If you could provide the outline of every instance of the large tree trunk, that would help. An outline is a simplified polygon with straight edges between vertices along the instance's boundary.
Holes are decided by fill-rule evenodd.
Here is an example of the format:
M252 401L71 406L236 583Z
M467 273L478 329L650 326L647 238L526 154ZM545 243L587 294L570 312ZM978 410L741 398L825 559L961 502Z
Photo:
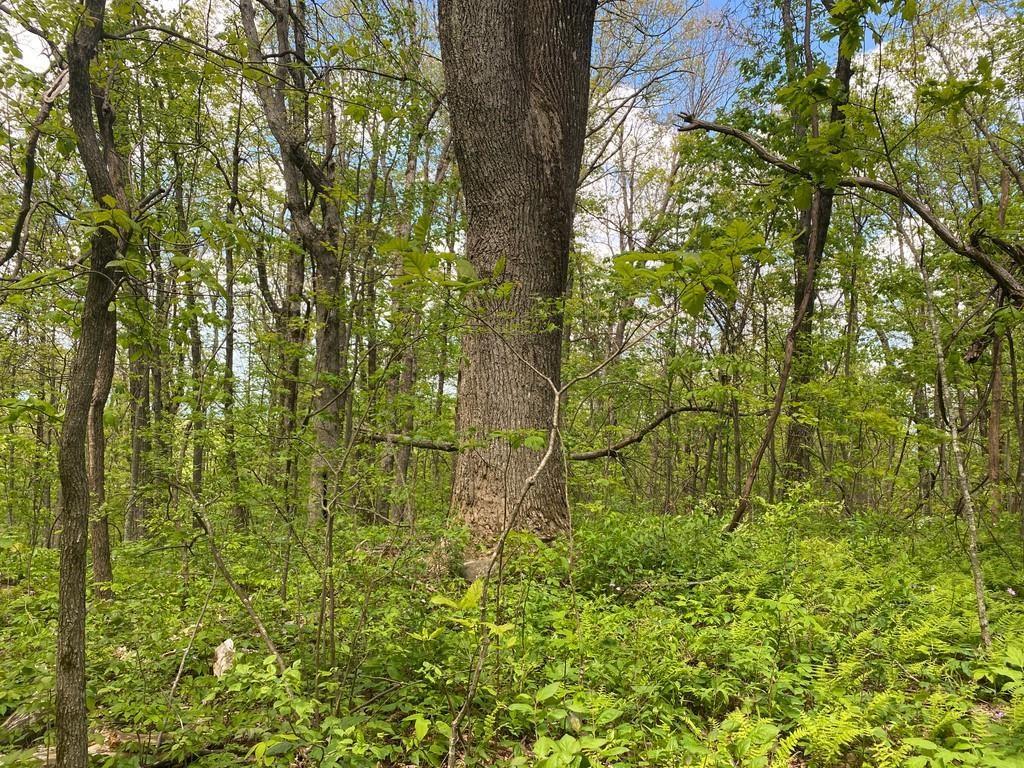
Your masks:
M466 254L479 276L512 285L505 297L479 292L470 301L471 318L464 336L456 424L459 441L469 446L456 462L452 510L466 522L477 545L491 544L507 525L550 537L568 527L563 462L549 460L525 498L515 520L507 519L520 492L540 461L543 451L511 442L508 433L550 430L556 389L560 386L562 301L566 283L576 187L583 148L589 89L589 66L595 7L593 0L524 0L515 4L497 0L439 0L439 29L455 152L463 186L467 212Z

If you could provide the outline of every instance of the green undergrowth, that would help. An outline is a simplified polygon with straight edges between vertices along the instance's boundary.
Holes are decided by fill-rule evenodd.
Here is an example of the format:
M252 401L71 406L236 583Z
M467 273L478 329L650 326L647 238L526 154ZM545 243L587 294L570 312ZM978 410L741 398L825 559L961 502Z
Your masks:
M804 502L775 505L734 537L721 536L721 522L700 516L652 518L597 508L578 509L574 540L548 545L514 539L500 590L490 590L487 616L479 615L480 588L443 574L454 549L436 545L444 531L425 523L414 533L340 522L335 535L334 616L322 592L318 550L222 534L224 555L289 666L282 677L238 600L214 571L203 543L172 534L117 550L114 601L90 598L88 619L89 699L94 742L106 746L93 759L96 765L128 766L154 763L191 765L358 766L441 765L447 758L452 722L465 699L480 637L488 635L488 659L455 748L464 765L615 766L1024 767L1024 605L1019 551L983 547L994 639L991 652L980 651L973 593L955 528L948 520L898 521L871 517L845 518L828 506ZM30 765L42 746L53 743L53 638L57 606L55 553L25 550L7 540L2 549L0 603L0 765ZM235 641L235 664L222 679L212 676L213 648L229 637ZM287 595L280 590L286 549L290 559Z

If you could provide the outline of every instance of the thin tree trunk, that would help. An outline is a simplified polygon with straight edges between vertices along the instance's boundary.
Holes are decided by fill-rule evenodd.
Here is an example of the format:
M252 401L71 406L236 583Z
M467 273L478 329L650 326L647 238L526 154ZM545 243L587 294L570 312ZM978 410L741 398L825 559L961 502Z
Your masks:
M1017 440L1017 464L1014 476L1014 491L1013 511L1014 515L1020 515L1024 506L1022 502L1022 480L1024 480L1024 412L1021 407L1018 366L1014 340L1012 330L1008 330L1006 335L1011 376L1011 394ZM1022 518L1022 531L1024 531L1024 518Z
M1001 336L997 335L992 341L992 370L989 400L989 412L987 436L989 499L991 514L998 514L1002 506L1000 465L1002 453L1001 446L1002 375Z
M787 431L784 473L788 480L803 480L810 476L814 428L799 416L801 390L813 379L817 368L813 356L813 323L817 289L814 283L816 272L814 266L821 263L830 227L835 190L825 185L815 190L808 206L799 212L793 255L795 277L793 299L794 315L801 319L794 336L792 372L794 401L790 408L791 417ZM810 45L812 17L810 0L806 0L803 34L803 72L799 73L799 55L795 43L795 22L790 0L784 3L784 45L789 77L809 76L814 66ZM837 58L833 78L838 90L832 100L829 125L842 125L846 117L844 108L848 101L852 67L851 58L843 51L850 33L839 34ZM819 136L817 112L809 120L794 111L791 117L795 132L801 139Z
M235 357L235 245L230 241L225 249L225 367L223 403L224 414L225 463L227 468L231 500L231 508L236 526L243 529L249 525L249 509L241 498L236 441L235 416ZM239 102L236 109L230 182L230 197L227 208L227 219L234 223L239 203L239 179L241 140L241 89L240 85Z
M313 423L316 440L316 450L313 461L308 511L309 523L314 526L328 516L335 488L334 465L340 429L340 346L341 330L338 299L341 290L340 267L336 253L322 247L316 257L316 272L314 280L314 298L316 309L316 353L317 393L313 401Z
M112 236L102 233L91 237L91 269L83 304L80 336L70 371L65 416L59 440L58 461L62 501L60 517L60 577L58 614L56 682L57 764L59 768L85 768L87 760L87 734L85 688L85 581L87 532L90 507L86 449L88 421L98 362L103 351L107 309L112 293L109 277L102 271L104 263L112 259L116 245Z
M199 282L196 274L189 274L185 288L185 298L189 344L188 351L191 378L190 417L191 449L191 493L197 499L202 497L206 435L205 392L205 371L203 362L200 314L197 292ZM189 235L181 167L180 162L176 154L174 162L178 177L174 189L174 200L177 233L181 255L188 255L187 239Z
M173 276L164 269L159 241L153 236L150 246L153 261L155 265L154 274L153 322L154 328L153 338L150 342L152 355L150 372L152 377L150 392L153 442L152 472L155 485L162 486L162 492L176 494L176 485L171 484L171 471L173 446L170 438L169 411L171 400L168 388L171 377L172 362L169 345L169 323L170 303L169 286L173 284Z
M309 145L311 104L308 63L305 58L306 22L304 7L279 0L260 4L271 12L271 39L276 41L276 49L265 55L263 45L267 36L258 28L256 9L251 0L239 0L239 10L250 66L274 73L274 77L256 81L255 88L270 130L280 149L279 157L292 233L314 264L313 290L316 319L316 375L311 417L316 443L311 469L308 518L314 524L327 515L334 493L334 464L339 435L341 340L340 312L342 269L339 248L340 215L335 187L337 132L334 102L328 98L322 108L323 163L315 161ZM313 210L320 210L320 222L313 222ZM315 196L315 206L309 195Z
M271 411L276 417L270 438L270 455L279 461L279 491L288 521L294 521L297 507L298 459L295 436L297 421L299 375L307 327L302 317L301 304L305 273L305 255L300 243L296 243L296 248L290 249L286 267L285 288L279 303L270 289L265 254L259 249L256 253L257 282L266 305L274 319L275 336L278 346L276 369L281 372L275 379L271 399Z
M150 372L145 353L141 345L131 344L129 348L129 384L130 438L131 448L129 490L130 498L125 517L124 539L130 541L138 537L147 512L145 494L148 481L146 466L149 447L148 437L150 388L149 384Z
M928 399L926 389L923 384L917 384L913 392L914 419L917 434L915 442L918 468L918 489L919 503L924 507L926 511L930 510L931 494L933 483L932 452L926 444L921 430L928 427L933 423L928 408Z
M991 641L985 594L984 580L978 553L978 542L976 514L962 454L956 418L953 414L952 403L960 400L955 394L954 386L946 375L945 355L935 311L930 281L922 253L918 255L917 261L924 288L926 316L935 351L939 387L944 411L948 420L947 428L959 488L964 509L964 515L967 528L967 552L973 581L981 640L986 649L990 647Z
M98 361L88 417L88 475L91 498L92 517L90 525L90 537L94 581L101 596L109 598L112 594L106 586L113 578L109 532L109 524L106 506L105 457L106 443L104 425L104 412L114 376L117 336L116 312L112 309L106 313L101 352Z
M98 366L108 325L108 306L113 297L119 276L107 266L116 256L119 239L109 230L98 228L90 235L88 273L82 307L80 334L69 372L65 414L59 439L58 464L62 496L55 688L56 742L56 768L86 768L88 757L85 648L86 572L87 534L90 506L86 450L89 417ZM128 208L112 140L113 116L105 102L95 98L89 70L103 36L105 0L85 0L83 17L78 19L68 46L69 92L68 111L79 154L96 205L109 205L109 198ZM94 105L99 107L100 134L93 117Z
M735 511L726 528L730 532L736 529L746 516L749 509L750 499L761 461L769 446L773 444L776 424L780 415L793 362L796 339L803 322L803 316L811 302L814 289L814 275L818 263L814 259L808 266L804 283L804 292L803 301L798 305L794 319L786 338L781 368L773 404L762 439L751 460L741 494ZM808 248L809 258L813 258L819 251L813 242ZM822 233L818 227L813 227L809 230L816 235Z

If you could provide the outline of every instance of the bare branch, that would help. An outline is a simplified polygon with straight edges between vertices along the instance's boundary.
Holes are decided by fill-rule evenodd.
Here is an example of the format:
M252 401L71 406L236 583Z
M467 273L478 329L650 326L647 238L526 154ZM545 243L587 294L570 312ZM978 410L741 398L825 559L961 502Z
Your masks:
M972 261L987 273L1017 304L1024 303L1024 285L1009 271L974 244L962 240L921 200L906 192L901 186L865 176L847 176L838 180L836 187L855 189L870 189L881 192L898 200L917 214L946 246L956 253ZM753 135L731 126L702 120L692 115L682 115L683 124L678 129L683 132L697 130L722 134L737 138L749 147L765 162L789 174L808 179L812 176L791 162L767 149Z
M713 407L689 405L669 407L650 422L633 434L606 448L585 452L573 453L568 457L574 461L586 461L616 456L624 449L641 441L652 431L676 414L685 412L700 413L711 413L723 415L730 415L729 411Z

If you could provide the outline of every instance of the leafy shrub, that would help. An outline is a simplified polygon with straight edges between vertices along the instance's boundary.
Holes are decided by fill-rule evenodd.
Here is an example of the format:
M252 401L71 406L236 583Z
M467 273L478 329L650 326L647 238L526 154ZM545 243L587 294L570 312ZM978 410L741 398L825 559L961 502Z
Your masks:
M293 565L286 597L281 595L280 564L266 559L264 542L235 536L226 543L226 556L289 664L282 678L236 598L211 569L203 551L128 544L118 551L115 601L91 600L88 618L89 697L95 740L121 739L108 765L132 765L158 742L165 759L205 767L250 763L267 766L442 765L447 757L453 722L471 688L480 640L487 638L488 654L455 747L465 765L783 767L846 768L850 766L1020 768L1024 763L1024 607L1010 591L990 591L995 647L990 655L979 653L970 579L942 528L916 530L912 540L878 533L879 520L842 518L835 509L792 500L765 509L755 524L728 539L704 516L652 518L595 506L577 511L573 540L548 545L520 535L511 537L501 586L489 589L487 611L481 614L482 584L468 585L453 577L438 579L430 564L447 529L439 516L408 532L349 521L337 525L333 596L328 597L317 569ZM0 733L8 764L23 764L38 744L52 741L52 651L55 611L56 558L42 551L0 598L0 716L13 725ZM228 636L236 642L235 666L222 679L212 676L212 650ZM994 582L1014 579L1011 565L985 557ZM25 553L3 552L5 573Z

